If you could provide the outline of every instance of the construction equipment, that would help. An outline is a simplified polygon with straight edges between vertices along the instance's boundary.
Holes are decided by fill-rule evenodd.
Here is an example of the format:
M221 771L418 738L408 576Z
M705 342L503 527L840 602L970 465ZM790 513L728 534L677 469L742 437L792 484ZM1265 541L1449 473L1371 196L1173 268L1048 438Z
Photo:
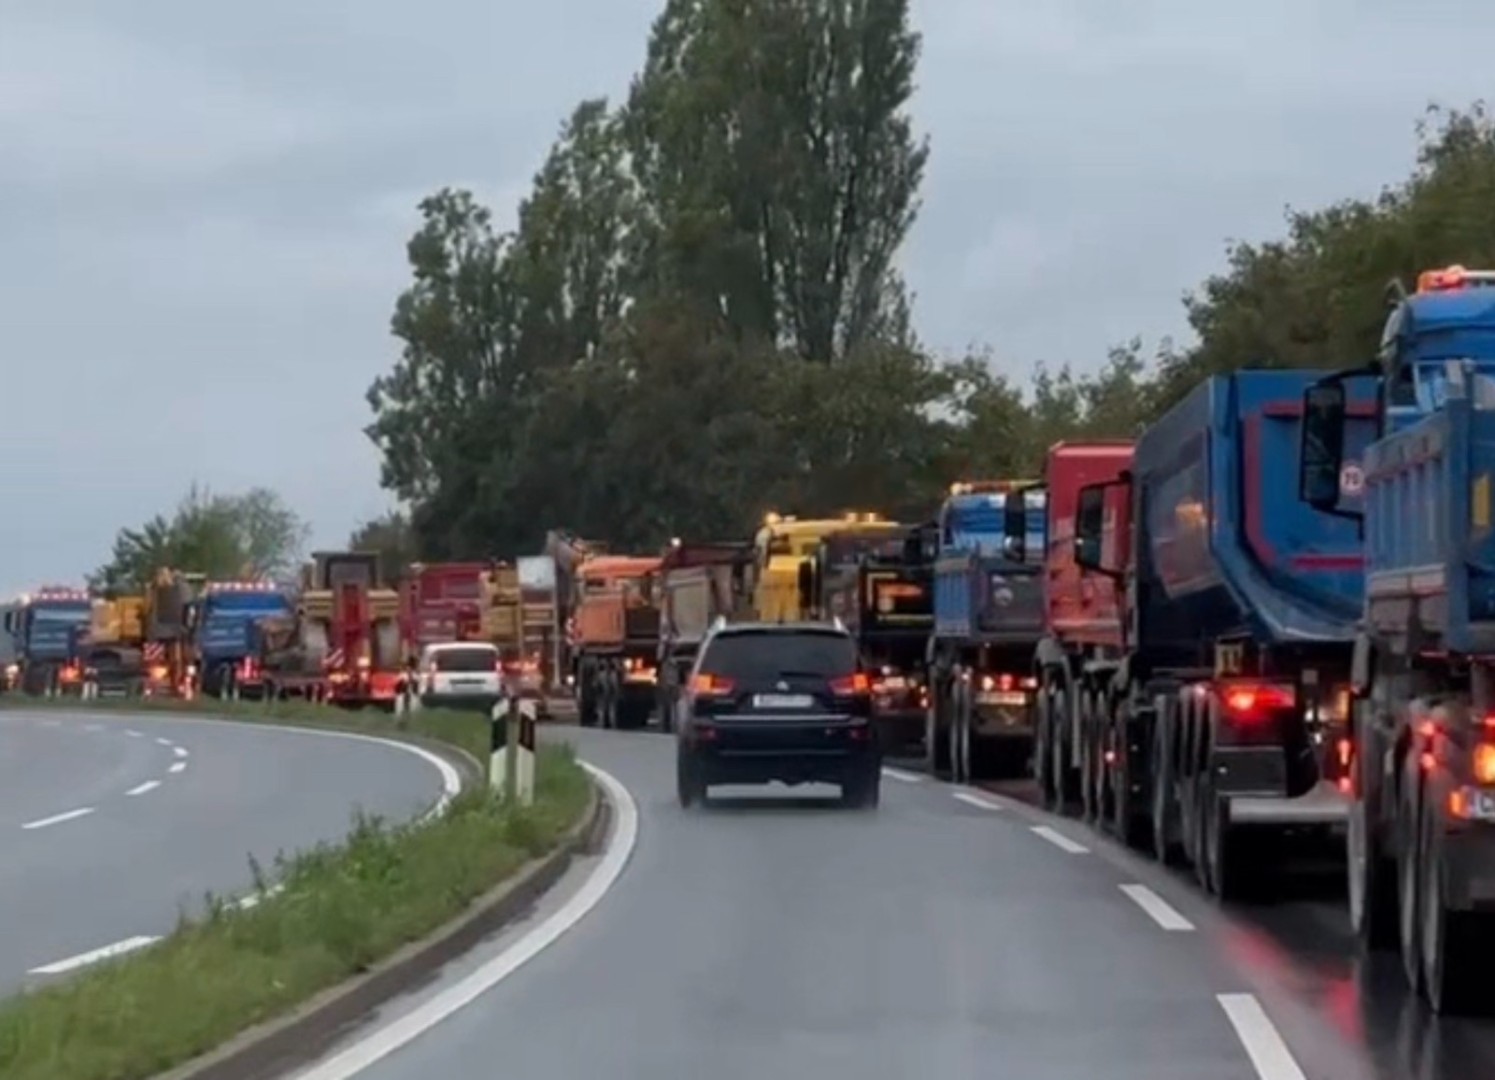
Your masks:
M657 664L660 621L657 592L657 578L661 557L603 556L586 557L575 571L580 596L575 609L575 677L581 725L631 729L645 726L656 701Z
M90 626L79 650L85 684L98 696L147 696L167 689L169 673L164 664L147 665L145 650L145 599L143 595L108 596L94 601Z
M895 534L903 527L869 512L849 512L838 518L804 519L772 513L766 515L754 539L755 565L754 606L758 618L767 621L797 621L813 617L810 610L816 559L821 539L837 531L847 536L886 537Z
M150 680L156 694L185 698L195 697L199 671L193 632L194 607L206 583L206 574L162 568L145 590L143 610L145 663L152 674L161 676Z
M667 548L660 563L657 588L660 611L657 660L659 708L663 730L673 731L677 704L700 645L712 624L721 616L733 620L752 617L754 546L751 542L685 542L675 538Z

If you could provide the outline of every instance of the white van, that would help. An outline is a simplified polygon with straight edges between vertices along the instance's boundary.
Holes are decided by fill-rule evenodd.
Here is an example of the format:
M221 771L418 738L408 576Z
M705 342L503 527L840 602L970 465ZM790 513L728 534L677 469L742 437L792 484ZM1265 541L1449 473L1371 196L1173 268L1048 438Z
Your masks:
M419 694L422 706L431 707L478 707L488 711L499 701L503 692L501 654L494 645L484 642L447 642L425 646L419 658Z

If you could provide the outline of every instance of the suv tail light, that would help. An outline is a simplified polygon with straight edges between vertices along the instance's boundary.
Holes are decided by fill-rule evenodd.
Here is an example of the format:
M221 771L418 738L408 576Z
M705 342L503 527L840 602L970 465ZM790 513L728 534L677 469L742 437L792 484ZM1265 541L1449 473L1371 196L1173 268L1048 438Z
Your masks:
M1472 770L1476 783L1483 785L1495 785L1495 745L1488 743L1482 742L1475 745L1472 761Z
M1221 706L1228 719L1240 723L1253 723L1270 719L1275 713L1296 708L1296 695L1293 687L1274 684L1242 683L1230 683L1221 686L1218 690Z
M867 695L872 691L869 676L864 672L856 672L850 675L830 680L829 686L831 693L838 697L847 697Z
M713 697L724 696L731 693L735 686L734 681L723 677L706 673L699 673L692 679L690 690L692 694L698 696Z

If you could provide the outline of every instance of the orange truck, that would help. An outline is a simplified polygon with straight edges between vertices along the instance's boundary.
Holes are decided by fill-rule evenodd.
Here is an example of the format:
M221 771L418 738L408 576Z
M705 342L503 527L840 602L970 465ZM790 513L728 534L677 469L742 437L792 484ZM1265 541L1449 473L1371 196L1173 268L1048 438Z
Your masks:
M658 578L662 560L659 556L594 555L583 560L576 569L572 614L573 664L580 724L633 730L646 726L656 701L660 608L658 602Z

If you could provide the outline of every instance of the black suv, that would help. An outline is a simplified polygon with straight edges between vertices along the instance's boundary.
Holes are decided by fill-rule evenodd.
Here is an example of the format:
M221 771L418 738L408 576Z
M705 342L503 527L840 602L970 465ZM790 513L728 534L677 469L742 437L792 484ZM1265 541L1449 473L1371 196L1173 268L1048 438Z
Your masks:
M708 633L676 708L678 798L685 808L705 798L709 785L826 782L839 784L845 804L867 808L878 805L882 758L873 724L869 676L860 666L856 641L838 624L719 623Z

